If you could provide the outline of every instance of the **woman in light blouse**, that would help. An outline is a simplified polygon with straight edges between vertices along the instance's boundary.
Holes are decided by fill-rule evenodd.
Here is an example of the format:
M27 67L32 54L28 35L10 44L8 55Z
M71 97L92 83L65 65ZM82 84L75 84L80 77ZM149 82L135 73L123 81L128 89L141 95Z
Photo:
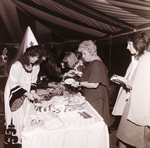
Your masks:
M120 141L119 144L119 148L126 148L130 147L143 148L149 148L150 146L150 91L150 42L148 36L143 32L137 32L139 33L134 33L128 41L128 45L127 47L131 53L132 54L134 54L132 61L126 73L126 76L124 77L117 76L112 78L114 82L123 84L125 88L121 88L119 92L117 100L113 110L113 114L116 115L122 115L122 117L118 128L117 135Z

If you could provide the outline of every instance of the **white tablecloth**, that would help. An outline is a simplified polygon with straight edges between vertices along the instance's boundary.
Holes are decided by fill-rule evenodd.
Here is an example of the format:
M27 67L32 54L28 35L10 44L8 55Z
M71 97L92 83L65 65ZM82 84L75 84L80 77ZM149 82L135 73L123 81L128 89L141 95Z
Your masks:
M84 123L76 125L71 125L67 127L55 130L51 130L47 129L44 125L39 127L34 127L30 126L31 118L30 120L30 115L31 115L35 114L34 107L31 105L28 113L26 125L23 130L22 137L22 148L109 148L109 137L107 125L105 124L103 120L99 115L91 106L87 101L83 106L89 112L93 114L96 118L95 122L89 123Z

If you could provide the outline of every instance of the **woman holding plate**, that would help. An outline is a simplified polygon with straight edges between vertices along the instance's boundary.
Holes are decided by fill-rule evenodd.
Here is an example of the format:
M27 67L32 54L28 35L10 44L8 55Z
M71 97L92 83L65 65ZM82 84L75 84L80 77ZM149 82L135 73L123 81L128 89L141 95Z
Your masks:
M76 81L71 85L74 87L82 87L83 94L88 102L92 105L95 109L103 118L105 122L109 127L110 125L110 117L109 108L108 89L108 72L106 67L100 58L97 54L97 47L93 41L91 40L86 40L88 41L83 41L79 46L78 51L82 53L82 56L85 61L88 62L88 63L83 71L83 76L81 77L81 81Z
M122 117L118 128L117 135L120 141L119 144L119 148L127 148L131 147L142 148L149 148L150 146L150 90L149 92L150 86L150 41L147 35L143 32L139 32L132 34L131 38L128 39L128 45L127 47L131 53L135 55L132 57L132 61L126 73L125 77L117 76L111 78L112 81L123 84L125 86L120 89L116 103L113 110L113 114L116 115L122 115Z

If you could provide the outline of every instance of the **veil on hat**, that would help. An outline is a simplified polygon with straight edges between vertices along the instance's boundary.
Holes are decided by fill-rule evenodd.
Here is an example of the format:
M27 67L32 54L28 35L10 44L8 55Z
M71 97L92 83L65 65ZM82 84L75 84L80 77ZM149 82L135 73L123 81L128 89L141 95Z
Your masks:
M33 46L38 45L37 41L32 31L31 32L31 28L28 26L27 28L23 39L19 49L18 50L18 51L15 56L13 60L12 65L16 60L17 62L26 50L27 48Z

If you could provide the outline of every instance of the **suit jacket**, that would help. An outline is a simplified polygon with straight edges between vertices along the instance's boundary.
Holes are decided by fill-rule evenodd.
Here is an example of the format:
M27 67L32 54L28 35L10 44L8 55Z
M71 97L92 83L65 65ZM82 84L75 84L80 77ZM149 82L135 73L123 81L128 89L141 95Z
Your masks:
M145 126L150 126L150 52L146 52L145 54L141 56L137 67L133 83L133 86L131 94L131 103L129 111L128 116L127 118L131 121L138 125Z
M123 112L126 102L127 98L127 92L121 85L121 87L118 94L116 101L116 102L113 109L112 114L115 115L121 116ZM128 77L131 71L133 66L132 63L133 62L131 62L126 72L125 77L126 79Z

